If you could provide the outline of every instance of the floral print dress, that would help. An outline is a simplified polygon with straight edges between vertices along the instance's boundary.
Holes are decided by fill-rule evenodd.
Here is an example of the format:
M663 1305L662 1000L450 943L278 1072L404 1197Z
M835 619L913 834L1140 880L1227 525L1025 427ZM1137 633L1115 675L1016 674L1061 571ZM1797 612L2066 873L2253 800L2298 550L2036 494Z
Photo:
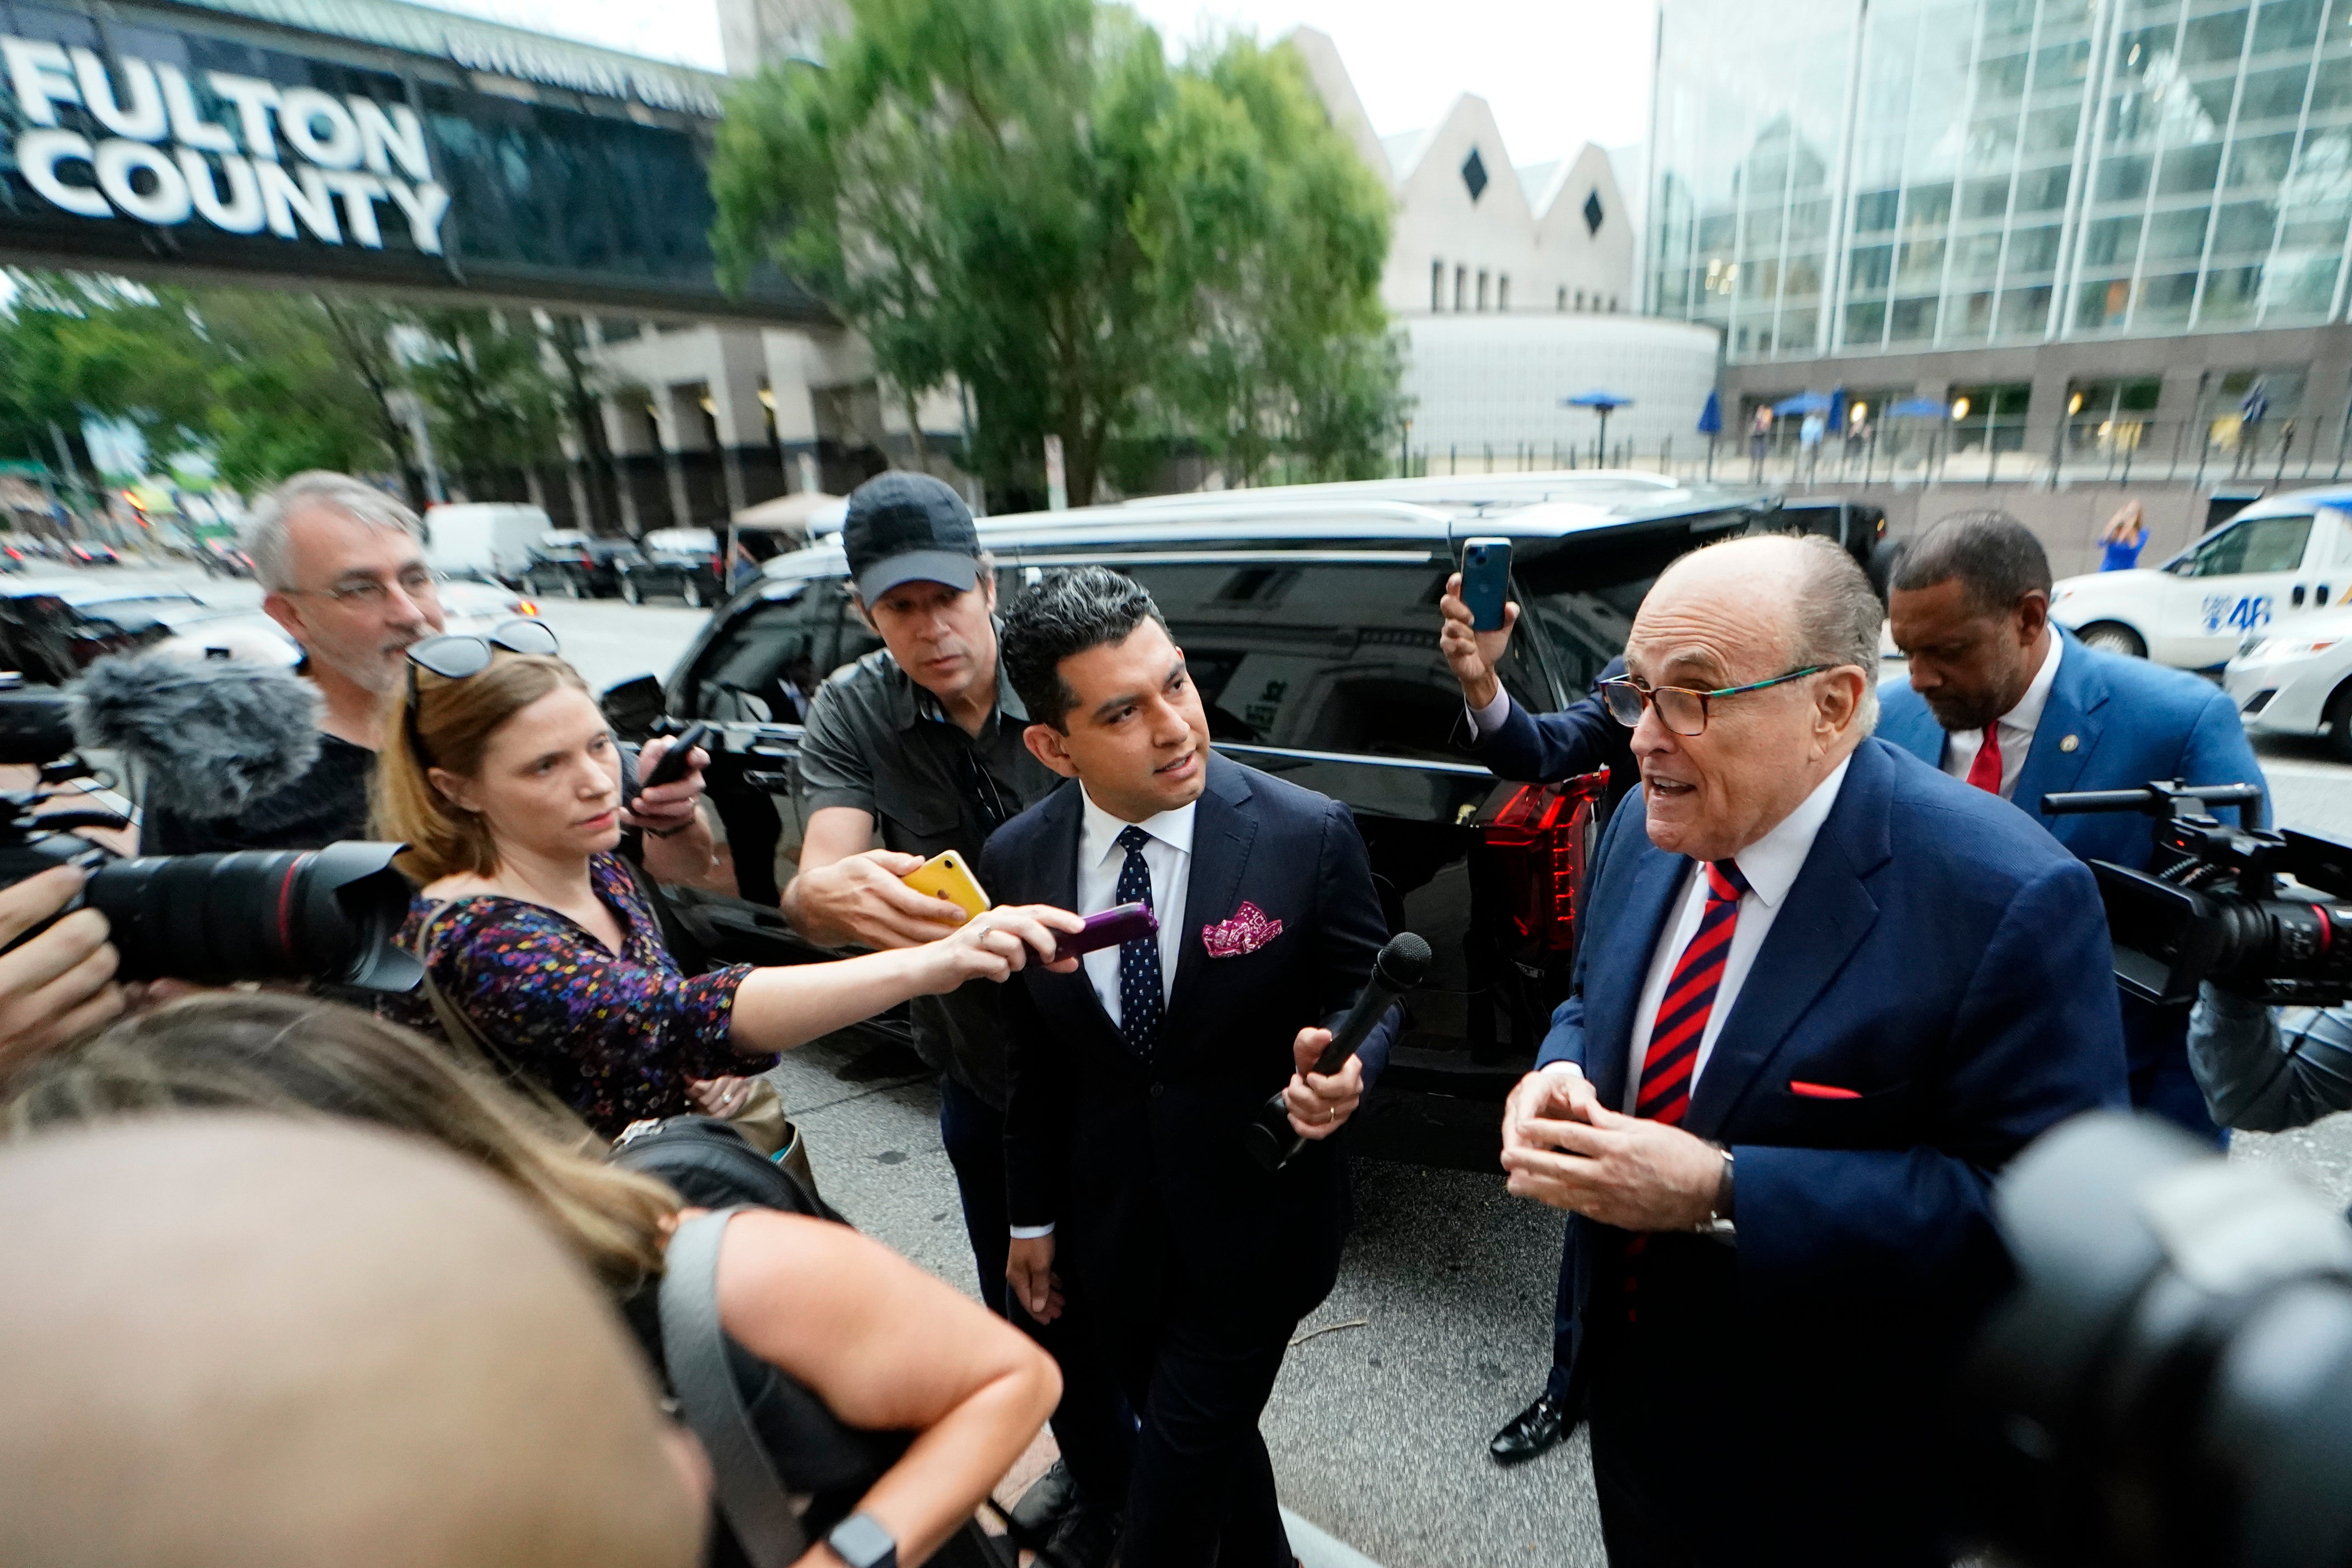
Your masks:
M683 976L663 942L654 911L626 862L609 851L591 858L591 886L624 930L623 949L615 955L571 918L543 906L500 895L473 894L438 904L419 895L398 940L413 952L429 918L432 936L424 960L439 992L509 1066L537 1080L608 1138L635 1120L688 1113L688 1083L718 1076L755 1074L774 1064L774 1058L740 1054L729 1045L733 1001L751 967L735 964L695 977ZM421 990L386 1000L385 1016L437 1037L444 1034Z

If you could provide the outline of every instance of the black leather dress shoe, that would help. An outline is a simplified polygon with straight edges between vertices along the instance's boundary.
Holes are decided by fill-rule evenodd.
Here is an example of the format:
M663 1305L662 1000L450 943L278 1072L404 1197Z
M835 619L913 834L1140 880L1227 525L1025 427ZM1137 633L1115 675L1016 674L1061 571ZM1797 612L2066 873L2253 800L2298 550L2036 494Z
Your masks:
M1019 1545L1033 1551L1045 1547L1056 1526L1078 1506L1077 1486L1064 1462L1057 1458L1041 1476L1025 1489L1006 1518L1011 1535Z
M1528 1406L1496 1433L1488 1447L1496 1463L1509 1467L1533 1459L1554 1447L1573 1425L1567 1400L1557 1400L1547 1394Z
M1055 1528L1050 1540L1037 1554L1036 1568L1115 1568L1123 1524L1120 1514L1082 1504L1070 1510Z

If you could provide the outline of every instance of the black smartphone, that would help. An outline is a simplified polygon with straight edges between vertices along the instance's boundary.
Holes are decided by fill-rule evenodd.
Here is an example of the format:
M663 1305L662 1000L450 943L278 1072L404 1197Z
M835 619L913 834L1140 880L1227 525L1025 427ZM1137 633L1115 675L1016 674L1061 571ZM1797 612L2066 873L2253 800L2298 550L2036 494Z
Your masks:
M665 752L650 773L639 779L640 794L645 789L675 783L685 776L692 752L708 742L715 728L708 722L698 722L682 734Z
M1464 543L1461 597L1471 612L1473 627L1480 632L1503 629L1512 548L1508 538L1473 538Z

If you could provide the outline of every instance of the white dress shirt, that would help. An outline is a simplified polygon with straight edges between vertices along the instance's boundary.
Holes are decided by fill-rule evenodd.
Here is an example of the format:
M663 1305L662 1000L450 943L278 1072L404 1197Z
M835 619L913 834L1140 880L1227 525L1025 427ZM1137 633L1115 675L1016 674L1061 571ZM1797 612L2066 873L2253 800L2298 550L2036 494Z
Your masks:
M1698 1047L1689 1083L1694 1096L1721 1031L1759 951L1833 805L1851 763L1843 761L1786 818L1732 858L1749 885L1741 900L1716 994ZM1642 1069L1656 1017L1676 963L1700 926L1706 900L1706 880L1696 860L1687 870L1650 964L1633 1019L1622 1110L1631 1115L1637 1106ZM1574 1069L1574 1063L1557 1063L1558 1068Z
M1140 851L1150 875L1153 909L1158 919L1163 1007L1174 980L1181 948L1197 801L1135 824L1150 837ZM1076 868L1076 913L1088 916L1114 907L1127 852L1117 841L1129 824L1101 809L1081 787L1082 815ZM1115 1028L1121 1023L1119 946L1097 949L1081 958L1082 968ZM1055 1226L1010 1226L1013 1239L1033 1239L1054 1235Z
M1996 721L2001 754L2000 796L2011 799L2059 668L2064 639L2053 628L2049 634L2049 648L2039 670L2017 703ZM1948 731L1941 771L1965 782L1982 745L1983 731L1979 730Z
M1508 718L1512 704L1508 692L1502 689L1498 680L1496 696L1488 703L1474 710L1465 705L1470 724L1471 739L1475 739L1499 731Z
M1158 919L1163 1007L1172 987L1181 947L1197 801L1135 824L1150 837L1140 851L1150 874L1153 909ZM1129 824L1102 810L1081 787L1083 805L1076 872L1077 913L1090 916L1113 907L1127 853L1117 837ZM1115 946L1097 950L1082 957L1082 966L1114 1027L1121 1023L1118 963L1120 949Z

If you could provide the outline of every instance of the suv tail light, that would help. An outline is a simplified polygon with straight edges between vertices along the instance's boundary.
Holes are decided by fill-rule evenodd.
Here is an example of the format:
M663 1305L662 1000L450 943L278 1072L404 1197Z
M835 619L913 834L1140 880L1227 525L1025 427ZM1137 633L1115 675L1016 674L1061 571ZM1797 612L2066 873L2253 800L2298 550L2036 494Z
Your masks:
M1506 916L1522 951L1532 955L1560 955L1573 951L1580 895L1597 808L1606 789L1609 773L1604 769L1555 784L1507 786L1474 817L1472 824L1490 854Z

